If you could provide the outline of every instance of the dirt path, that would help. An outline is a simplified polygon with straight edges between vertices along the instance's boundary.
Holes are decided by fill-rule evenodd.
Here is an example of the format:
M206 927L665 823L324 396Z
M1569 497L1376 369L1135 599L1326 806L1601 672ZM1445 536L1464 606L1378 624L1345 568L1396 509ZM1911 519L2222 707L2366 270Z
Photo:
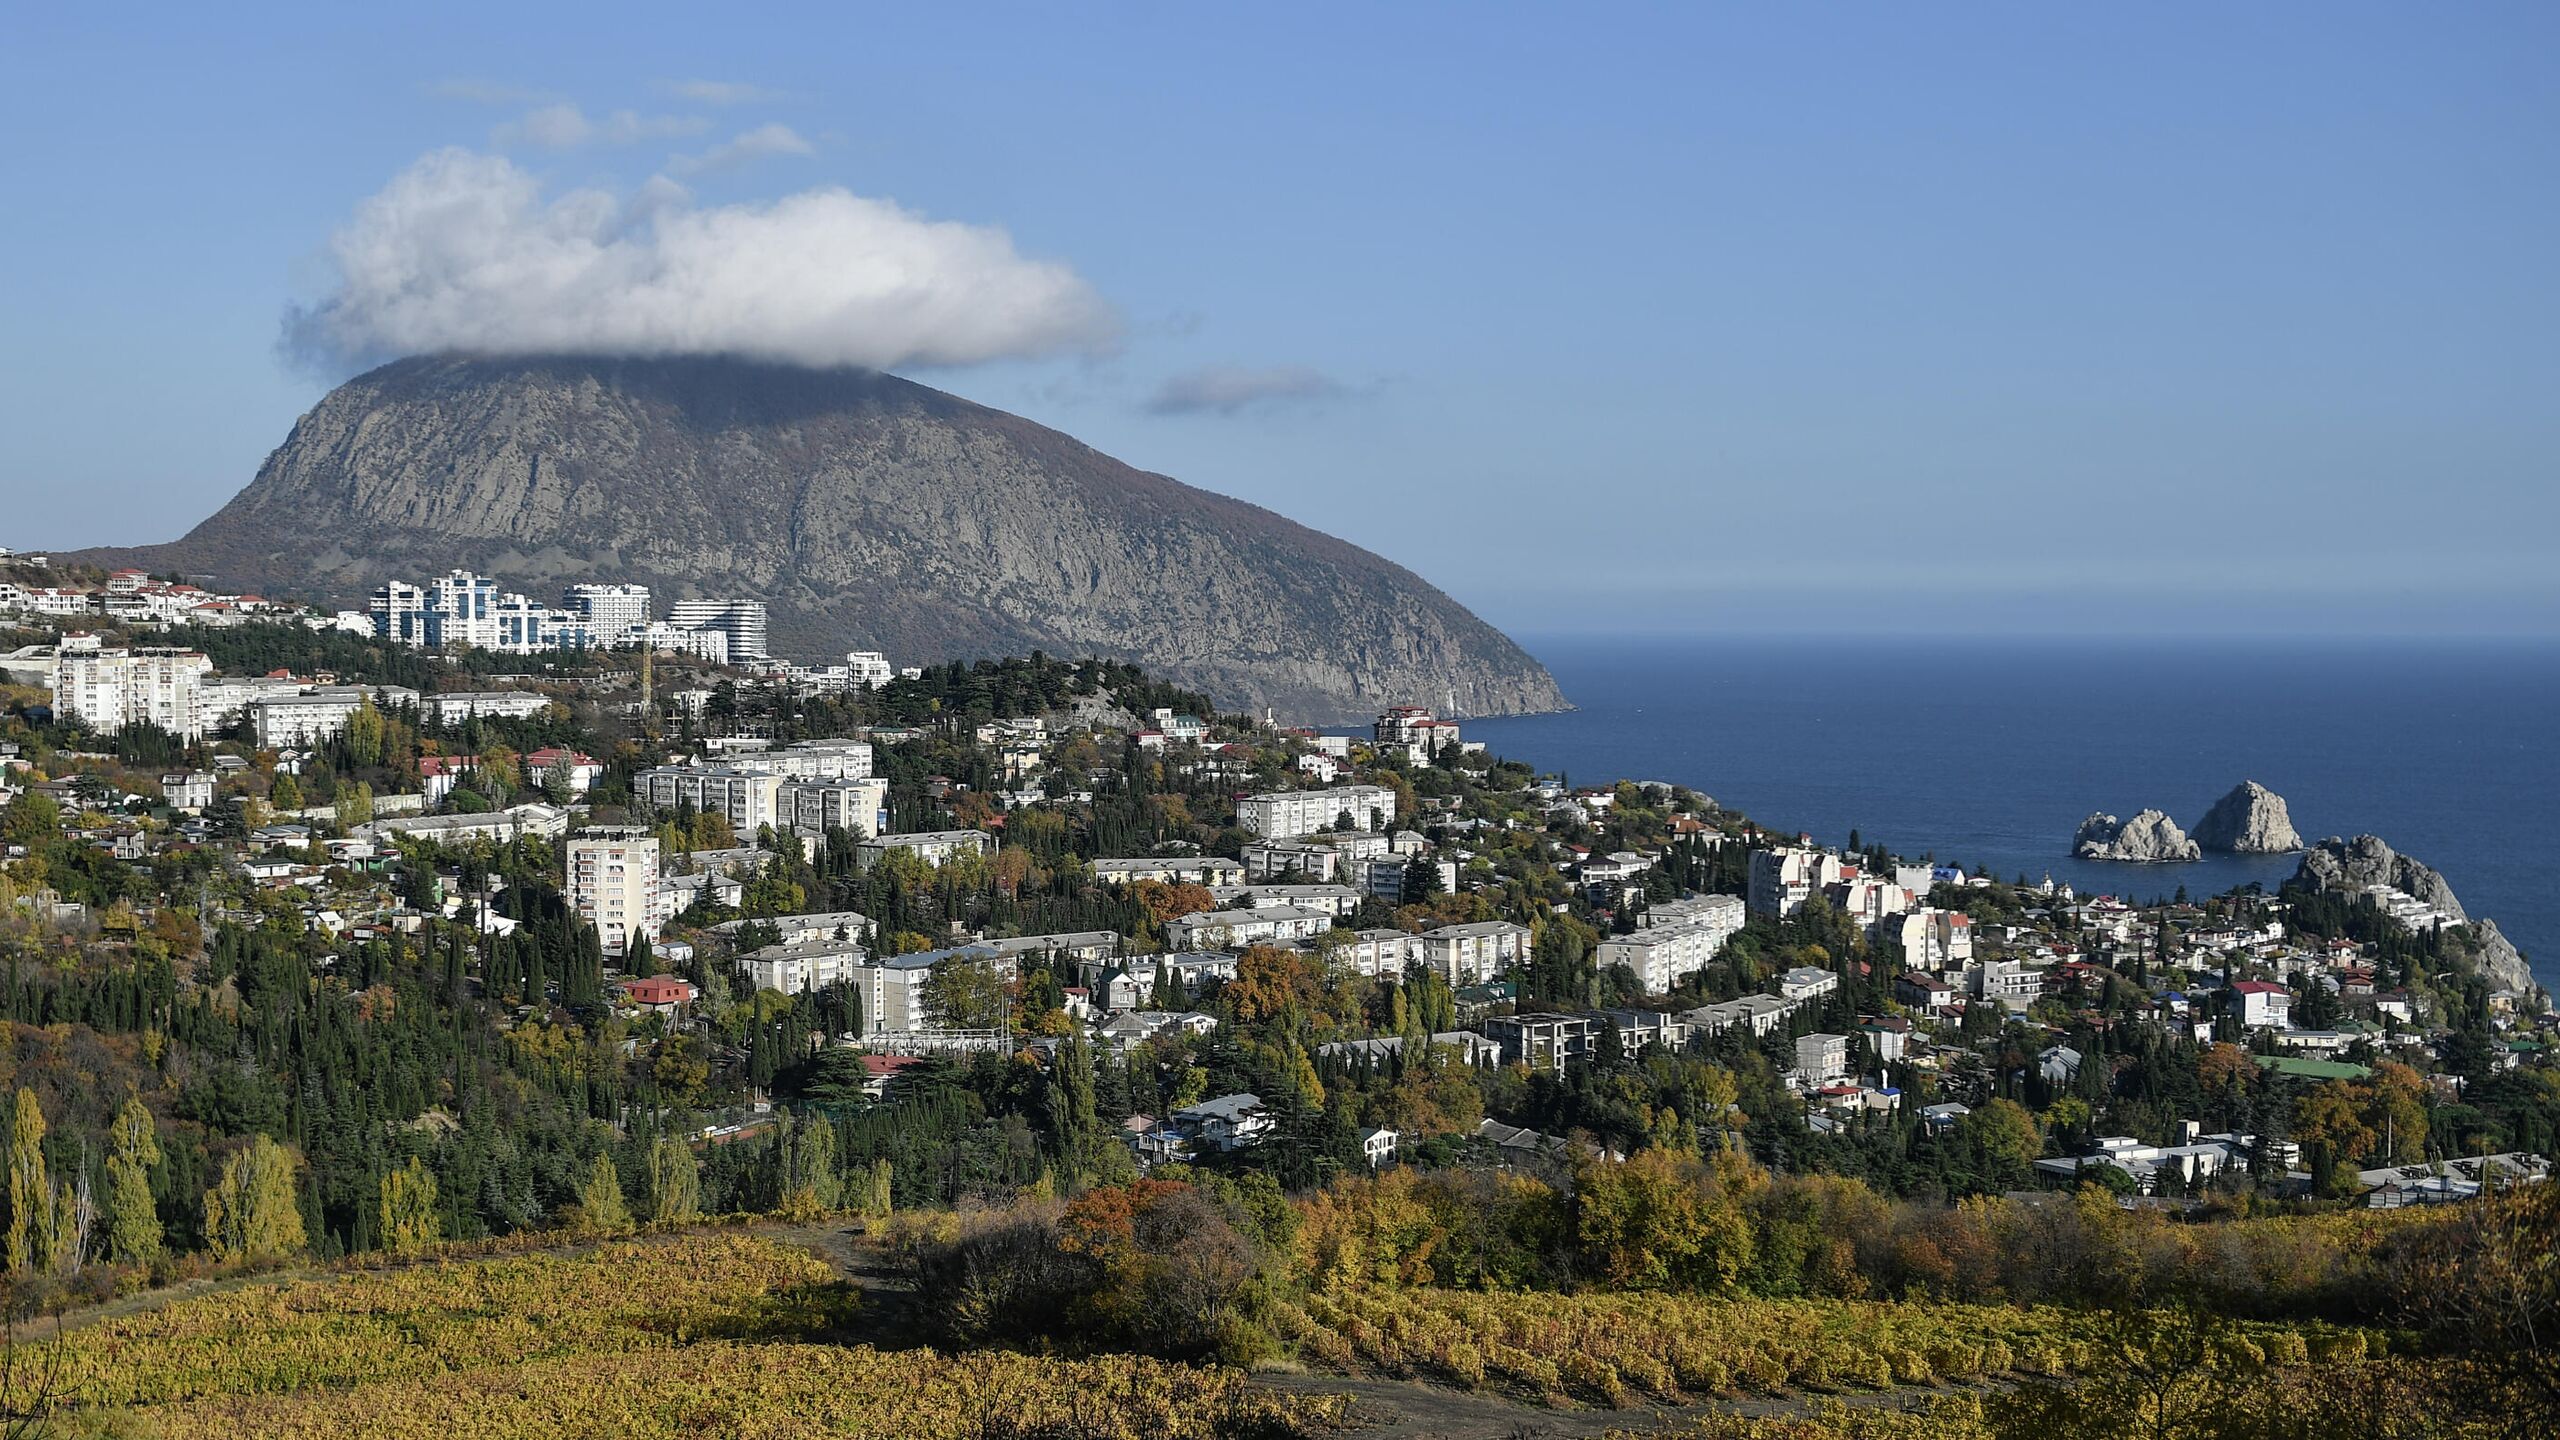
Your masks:
M1834 1402L1850 1408L1921 1409L1953 1392L1922 1387L1824 1397L1720 1398L1682 1406L1651 1404L1617 1410L1545 1407L1491 1392L1457 1390L1424 1382L1334 1375L1268 1373L1255 1377L1255 1384L1286 1394L1354 1396L1349 1433L1366 1440L1582 1440L1611 1433L1670 1434L1686 1430L1700 1417L1718 1414L1764 1417L1807 1416Z

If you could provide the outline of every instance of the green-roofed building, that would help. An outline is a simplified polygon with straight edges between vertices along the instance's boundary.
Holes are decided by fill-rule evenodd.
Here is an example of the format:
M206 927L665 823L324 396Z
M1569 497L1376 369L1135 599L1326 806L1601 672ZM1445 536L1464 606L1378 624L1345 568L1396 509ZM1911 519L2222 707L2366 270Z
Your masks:
M2317 1080L2348 1080L2369 1078L2374 1072L2368 1067L2357 1063L2295 1056L2258 1056L2257 1062L2261 1068L2290 1077Z

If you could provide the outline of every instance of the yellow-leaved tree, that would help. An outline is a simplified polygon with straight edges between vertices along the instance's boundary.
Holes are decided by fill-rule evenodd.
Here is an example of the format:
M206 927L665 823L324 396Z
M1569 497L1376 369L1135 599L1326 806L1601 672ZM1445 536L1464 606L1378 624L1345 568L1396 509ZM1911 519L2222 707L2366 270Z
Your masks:
M380 1188L380 1225L382 1246L395 1254L417 1254L441 1240L441 1218L438 1208L438 1184L421 1157L412 1157L404 1167L384 1173Z
M308 1241L296 1196L297 1156L268 1136L258 1134L247 1148L229 1157L216 1184L204 1193L204 1234L216 1262L281 1258L301 1251Z
M152 1192L150 1171L163 1160L152 1115L138 1094L130 1096L116 1116L111 1129L110 1151L106 1166L108 1178L108 1238L110 1255L118 1264L146 1266L159 1257L163 1247L163 1232Z

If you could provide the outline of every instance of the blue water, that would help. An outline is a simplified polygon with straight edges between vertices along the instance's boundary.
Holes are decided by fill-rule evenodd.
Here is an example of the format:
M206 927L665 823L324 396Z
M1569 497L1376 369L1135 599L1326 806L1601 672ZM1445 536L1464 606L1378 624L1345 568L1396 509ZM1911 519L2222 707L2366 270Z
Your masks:
M2294 871L2293 857L2216 857L2172 867L2080 862L2067 854L2075 827L2089 812L2162 808L2189 829L2231 785L2253 778L2282 794L2306 839L2370 832L2442 871L2471 914L2491 916L2528 956L2546 988L2560 990L2560 896L2546 847L2560 787L2560 646L2545 643L2032 641L1697 638L1634 640L1526 637L1579 709L1565 714L1467 721L1465 733L1501 754L1588 784L1623 778L1682 782L1763 823L1842 845L1852 827L1897 851L2147 900L2184 886L2199 896L2258 879L2272 888Z

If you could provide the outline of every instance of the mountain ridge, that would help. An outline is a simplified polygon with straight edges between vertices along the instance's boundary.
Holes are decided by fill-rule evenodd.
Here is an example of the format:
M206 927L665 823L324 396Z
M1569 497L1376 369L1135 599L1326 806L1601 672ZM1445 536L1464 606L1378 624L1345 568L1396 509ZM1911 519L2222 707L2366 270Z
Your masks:
M559 585L585 580L650 583L659 603L706 594L765 599L777 653L801 659L878 648L908 663L1042 650L1136 660L1229 703L1335 722L1407 702L1491 715L1564 708L1551 675L1515 643L1407 568L1265 508L1131 467L1046 426L881 372L807 369L742 360L442 356L398 360L343 383L305 414L244 490L179 541L63 557L200 573L226 585L351 603L382 581L471 567L547 601Z

